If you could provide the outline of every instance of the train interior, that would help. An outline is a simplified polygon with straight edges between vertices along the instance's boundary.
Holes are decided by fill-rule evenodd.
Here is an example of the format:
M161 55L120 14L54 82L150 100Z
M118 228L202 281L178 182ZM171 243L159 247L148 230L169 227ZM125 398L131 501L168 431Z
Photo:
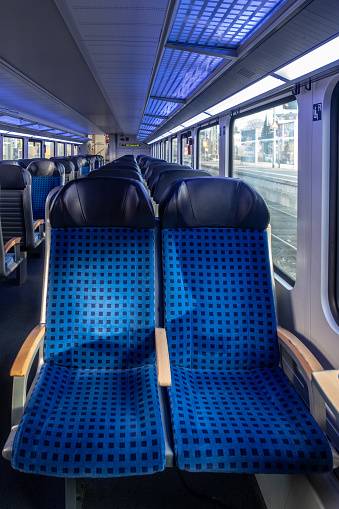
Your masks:
M3 5L0 56L0 334L1 419L0 505L2 509L211 507L267 509L337 509L339 505L339 0L33 0L14 0Z

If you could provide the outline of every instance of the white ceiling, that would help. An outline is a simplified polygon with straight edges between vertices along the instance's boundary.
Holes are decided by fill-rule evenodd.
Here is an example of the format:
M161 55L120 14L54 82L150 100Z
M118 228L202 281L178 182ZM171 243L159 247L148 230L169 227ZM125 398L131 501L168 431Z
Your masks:
M111 108L113 113L119 124L121 130L125 133L137 133L143 107L146 97L167 8L167 0L149 0L142 2L135 0L118 0L113 2L109 0L84 0L80 3L75 0L54 0L58 7Z

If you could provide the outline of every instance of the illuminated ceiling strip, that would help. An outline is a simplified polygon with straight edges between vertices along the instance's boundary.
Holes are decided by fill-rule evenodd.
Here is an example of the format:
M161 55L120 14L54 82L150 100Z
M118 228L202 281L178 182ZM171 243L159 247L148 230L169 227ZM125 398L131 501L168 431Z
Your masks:
M184 127L188 127L198 123L201 121L206 119L210 117L211 115L204 112L201 113L186 121L182 123L183 128Z
M184 51L218 57L231 60L235 60L238 58L235 50L233 49L223 47L223 48L211 46L207 46L196 44L189 44L177 42L170 42L165 44L165 47L171 49Z
M275 74L289 80L293 80L334 62L339 59L339 37L336 38L311 51L276 71Z
M211 115L215 115L239 105L251 99L253 99L273 89L285 84L284 81L277 78L270 76L264 78L240 91L208 109L205 112Z
M165 120L168 119L168 116L159 115L145 114L144 113L144 117L148 117L153 118L161 119Z

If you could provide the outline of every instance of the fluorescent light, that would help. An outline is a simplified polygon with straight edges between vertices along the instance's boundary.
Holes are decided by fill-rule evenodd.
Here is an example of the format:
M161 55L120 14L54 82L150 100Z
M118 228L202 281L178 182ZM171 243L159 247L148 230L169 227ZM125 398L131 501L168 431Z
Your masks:
M339 59L339 37L336 38L313 50L275 72L278 75L286 79L291 80L309 73L315 70L325 66Z
M185 127L182 125L180 125L174 128L169 131L170 134L174 134L182 130Z
M265 93L266 92L278 87L286 82L272 76L268 76L264 78L240 91L224 100L212 107L205 111L211 115L215 115L231 108Z
M204 112L201 113L190 119L185 122L182 123L183 127L188 127L200 122L201 121L206 119L209 118L210 115Z

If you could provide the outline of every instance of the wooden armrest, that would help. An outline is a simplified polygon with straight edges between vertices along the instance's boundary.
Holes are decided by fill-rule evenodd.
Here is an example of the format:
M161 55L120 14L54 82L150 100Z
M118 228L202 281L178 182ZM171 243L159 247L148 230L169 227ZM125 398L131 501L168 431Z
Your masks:
M316 386L325 402L326 402L336 416L337 420L339 417L339 370L326 370L322 371L313 373L313 379Z
M34 230L35 230L41 225L44 223L44 219L39 219L35 221L34 224Z
M155 328L155 338L156 356L157 362L158 384L160 386L171 386L171 377L169 355L167 341L166 330L163 328Z
M7 252L16 244L20 244L21 238L17 237L9 240L7 242L4 246L4 249L5 253L9 253Z
M40 345L42 339L45 333L45 324L40 324L35 327L27 337L20 350L13 364L11 369L10 376L14 377L17 376L22 377L26 376L28 370L35 354Z
M323 368L319 362L304 344L293 334L287 330L280 327L278 327L277 332L280 343L287 347L287 348L298 361L304 370L309 380L312 381L312 373L315 371L323 371Z

